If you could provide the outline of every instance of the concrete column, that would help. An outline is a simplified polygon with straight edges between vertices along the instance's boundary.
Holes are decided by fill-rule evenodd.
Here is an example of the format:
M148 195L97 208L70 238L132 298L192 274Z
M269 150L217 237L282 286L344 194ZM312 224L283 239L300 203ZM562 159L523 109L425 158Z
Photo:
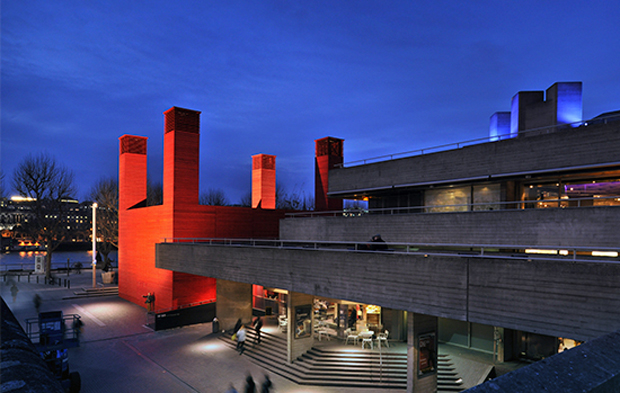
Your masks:
M288 322L287 333L287 352L289 364L300 356L312 348L314 341L314 329L313 296L289 291L287 313ZM307 311L310 322L310 331L309 335L302 334L297 337L297 330L301 313Z
M238 319L241 318L243 324L251 324L252 318L252 284L242 283L220 279L217 279L216 286L216 316L220 322L220 329L225 330L233 329Z
M407 314L408 338L407 340L408 344L407 357L408 361L407 374L407 392L424 393L433 393L437 391L437 341L438 321L437 317L409 312Z

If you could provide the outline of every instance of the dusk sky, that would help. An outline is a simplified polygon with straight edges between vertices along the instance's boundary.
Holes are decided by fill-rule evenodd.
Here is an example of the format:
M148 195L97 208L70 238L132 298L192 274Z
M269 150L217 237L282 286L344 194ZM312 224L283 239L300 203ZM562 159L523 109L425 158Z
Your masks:
M154 182L162 182L163 112L173 106L201 111L200 189L221 188L233 204L251 189L251 156L260 153L276 155L277 180L287 191L314 193L314 140L328 135L344 139L345 162L489 136L489 116L498 111L509 111L511 99L518 91L544 90L558 81L583 81L583 119L620 109L620 1L240 1L9 1L1 1L1 168L9 190L14 169L29 153L47 152L74 172L79 201L85 198L95 181L104 176L118 176L118 138L125 134L148 137L148 172Z

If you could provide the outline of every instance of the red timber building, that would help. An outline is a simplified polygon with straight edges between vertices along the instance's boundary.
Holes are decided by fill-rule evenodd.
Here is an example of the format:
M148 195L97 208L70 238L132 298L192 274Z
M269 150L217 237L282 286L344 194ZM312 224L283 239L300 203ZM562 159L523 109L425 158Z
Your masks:
M150 293L155 297L154 310L174 309L191 304L216 301L216 282L214 278L155 268L155 244L171 238L249 238L276 239L279 234L279 220L284 218L284 211L275 209L275 156L261 154L253 156L252 207L210 206L199 205L199 158L200 112L174 107L165 112L164 149L163 205L147 206L147 137L123 135L120 140L119 185L119 296L141 306L145 306L145 296Z

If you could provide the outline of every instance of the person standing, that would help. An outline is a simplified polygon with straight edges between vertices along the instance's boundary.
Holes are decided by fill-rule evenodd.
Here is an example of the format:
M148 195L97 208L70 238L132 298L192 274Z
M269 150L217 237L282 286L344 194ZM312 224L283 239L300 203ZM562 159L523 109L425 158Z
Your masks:
M260 344L261 338L261 330L263 325L263 321L261 317L259 315L254 322L254 326L256 337L256 344Z
M239 328L239 329L237 333L237 348L239 352L239 356L240 354L241 356L244 351L245 347L246 331L243 325Z
M17 294L19 291L19 290L14 282L10 290L11 292L13 303L17 302L16 301Z

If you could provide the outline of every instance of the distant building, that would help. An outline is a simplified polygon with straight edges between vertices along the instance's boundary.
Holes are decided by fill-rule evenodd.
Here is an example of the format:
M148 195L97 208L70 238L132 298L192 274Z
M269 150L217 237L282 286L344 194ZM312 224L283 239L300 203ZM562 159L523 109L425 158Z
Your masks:
M4 198L0 200L0 229L3 238L10 239L5 245L7 249L18 251L28 251L42 248L35 239L31 239L22 231L20 231L20 227L35 219L32 209L33 201L18 197ZM65 242L70 243L87 243L91 242L92 213L92 205L89 201L80 203L76 200L68 200L63 202L64 208L61 219L67 235ZM49 214L59 214L53 212Z

